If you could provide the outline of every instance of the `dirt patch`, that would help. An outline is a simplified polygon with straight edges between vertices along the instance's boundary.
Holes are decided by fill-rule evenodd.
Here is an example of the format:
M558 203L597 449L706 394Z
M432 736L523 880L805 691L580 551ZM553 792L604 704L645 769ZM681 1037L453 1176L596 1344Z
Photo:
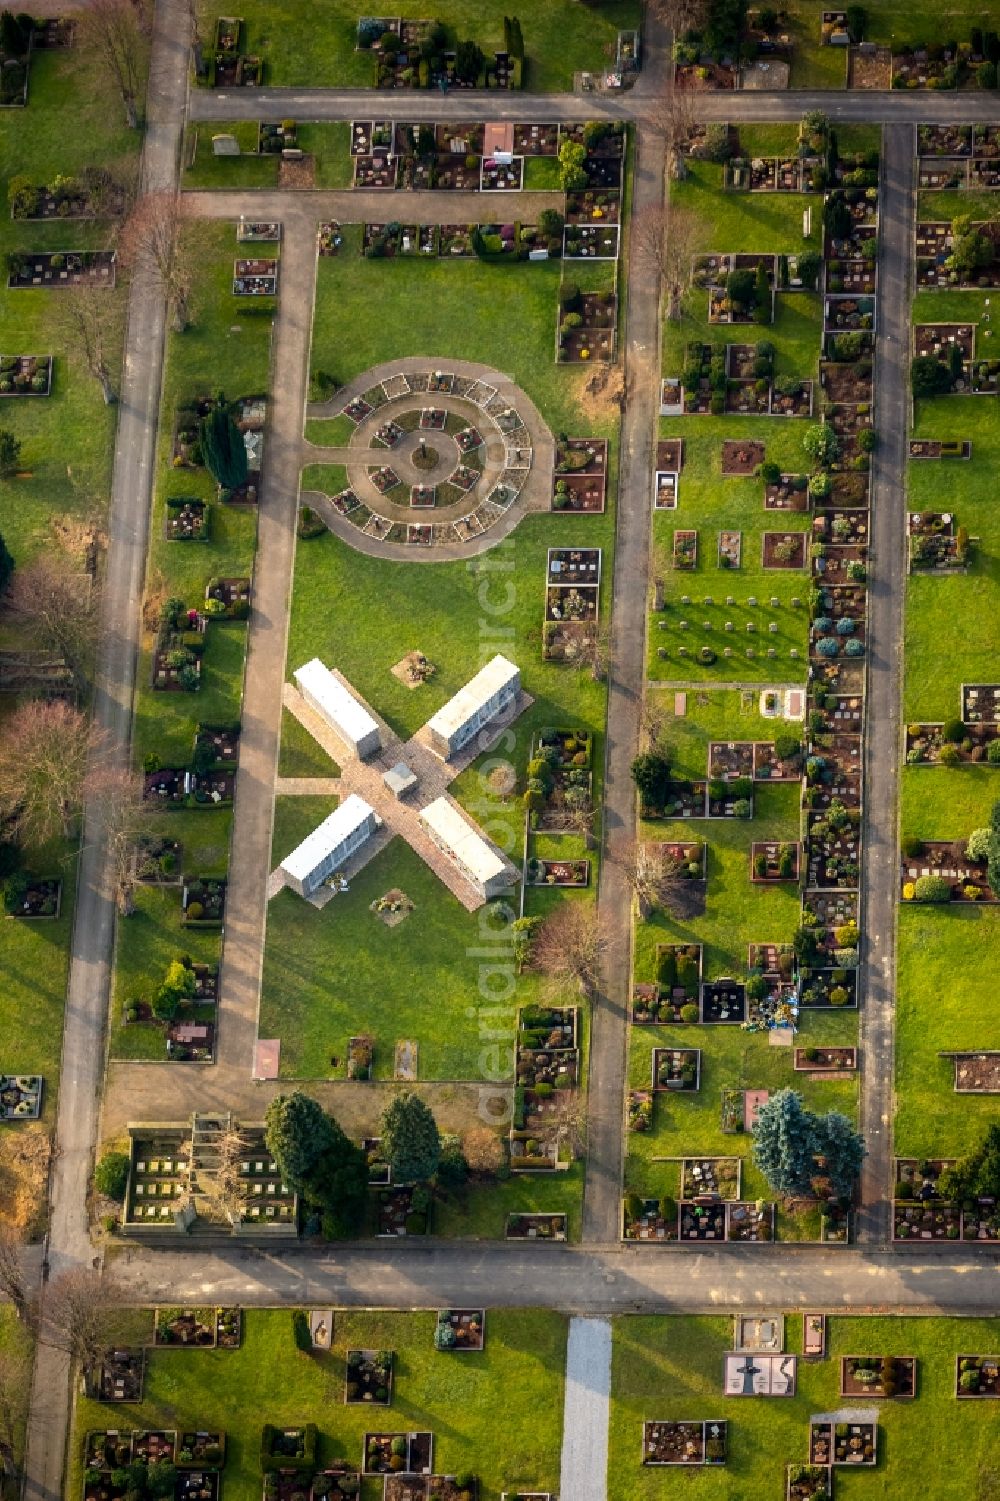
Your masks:
M48 1130L44 1127L19 1126L16 1130L5 1130L0 1148L0 1222L22 1232L29 1239L37 1238L43 1232L51 1145Z
M287 160L282 158L279 163L279 172L278 185L279 189L311 189L315 187L315 157L308 155L299 160Z
M625 391L623 376L616 367L603 367L578 377L575 400L579 410L586 417L598 423L606 420L610 411L621 411L624 405Z
M851 47L849 57L848 87L852 89L887 90L891 87L891 48L876 47L869 51L863 51L857 47Z
M436 672L435 666L417 649L408 653L390 669L393 676L411 690L423 686Z
M747 476L752 475L765 458L765 448L763 443L749 440L740 441L724 440L722 447L722 475L727 476Z

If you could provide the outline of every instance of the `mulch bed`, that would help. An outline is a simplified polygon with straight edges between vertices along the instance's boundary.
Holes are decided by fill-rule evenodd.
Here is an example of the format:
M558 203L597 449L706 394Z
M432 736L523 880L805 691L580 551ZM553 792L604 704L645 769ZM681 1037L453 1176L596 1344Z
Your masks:
M747 440L743 441L725 440L722 445L722 472L724 476L748 476L753 474L765 458L765 445L761 442Z

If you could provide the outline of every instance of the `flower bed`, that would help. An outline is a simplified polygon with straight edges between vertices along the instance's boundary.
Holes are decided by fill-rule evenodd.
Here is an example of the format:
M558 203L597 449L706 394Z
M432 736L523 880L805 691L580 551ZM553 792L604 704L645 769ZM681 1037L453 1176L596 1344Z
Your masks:
M774 1241L775 1227L775 1203L738 1202L726 1204L726 1239L735 1243L770 1243Z
M800 852L798 843L786 844L765 841L751 843L751 880L755 883L763 883L787 881L797 881L799 876Z
M62 881L56 878L38 878L20 870L7 879L4 894L4 909L6 916L23 920L56 919L60 914Z
M807 534L803 532L782 533L778 532L764 532L762 539L762 566L766 569L800 569L805 566Z
M738 1202L740 1193L741 1163L738 1157L708 1157L704 1158L683 1158L681 1169L681 1196L684 1201L706 1200Z
M765 446L763 442L748 440L725 440L722 445L722 454L721 463L723 476L749 476L754 474L765 459Z
M719 533L718 542L718 567L722 569L739 569L741 561L741 531L724 530Z
M196 878L184 883L182 894L182 907L185 925L207 927L221 927L224 913L227 881L214 878Z
M916 1393L917 1363L915 1357L871 1356L845 1356L841 1358L840 1395L847 1397L889 1398L894 1397L912 1399Z
M364 1465L363 1470L365 1474L393 1474L401 1467L391 1461L401 1458L403 1462L402 1471L408 1474L427 1474L432 1470L433 1442L433 1433L429 1431L413 1431L405 1433L366 1433L364 1437Z
M673 551L672 555L673 567L679 571L692 571L697 567L698 537L697 530L685 529L675 531L673 537Z
M239 1349L242 1339L242 1313L240 1307L218 1307L216 1311L216 1344L219 1349Z
M192 498L176 497L168 497L164 526L164 534L167 540L188 541L207 541L210 534L210 507L208 502Z
M528 859L526 869L527 882L531 885L565 887L586 887L589 883L590 863L587 859L567 860L550 860L540 859L532 856Z
M133 1436L133 1456L135 1460L151 1465L163 1463L173 1464L177 1438L176 1430L146 1430L137 1432Z
M7 1075L0 1073L0 1121L34 1120L40 1118L43 1090L43 1075Z
M431 1217L431 1197L428 1190L421 1185L396 1185L380 1188L377 1196L378 1236L402 1236L423 1235L429 1233Z
M726 1224L726 1206L720 1203L702 1203L694 1204L682 1202L679 1206L679 1240L689 1242L723 1242L727 1239Z
M393 1378L393 1354L392 1350L349 1349L346 1356L345 1369L345 1404L371 1403L386 1406L391 1404Z
M178 1437L176 1457L174 1462L179 1469L197 1469L220 1470L224 1467L226 1437L225 1432L220 1430L189 1430L180 1432Z
M215 1309L201 1308L187 1310L169 1308L156 1310L154 1314L154 1345L175 1348L193 1348L212 1347L216 1344L217 1332L217 1318Z
M98 250L81 252L63 251L17 252L8 257L8 289L15 290L42 287L56 289L86 286L113 288L115 284L116 255L114 251Z
M708 748L707 773L709 778L726 781L735 778L749 778L753 777L754 757L754 742L720 742L710 741Z
M832 1481L830 1467L798 1464L786 1466L786 1501L813 1501L813 1498L829 1498L832 1494Z
M643 1090L631 1090L628 1095L627 1104L627 1123L629 1132L642 1133L648 1132L652 1127L654 1115L654 1102L652 1092Z
M904 857L901 863L901 894L904 901L996 902L997 898L990 887L986 862L970 860L965 851L965 840L953 841L923 841L911 847L915 852Z

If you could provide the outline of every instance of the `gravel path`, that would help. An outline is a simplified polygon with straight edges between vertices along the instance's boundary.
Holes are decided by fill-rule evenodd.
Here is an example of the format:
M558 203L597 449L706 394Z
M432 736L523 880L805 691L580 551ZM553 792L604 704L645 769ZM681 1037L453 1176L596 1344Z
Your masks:
M611 1324L607 1320L574 1318L570 1321L567 1354L560 1495L573 1501L605 1501L608 1457L609 1402L612 1344Z

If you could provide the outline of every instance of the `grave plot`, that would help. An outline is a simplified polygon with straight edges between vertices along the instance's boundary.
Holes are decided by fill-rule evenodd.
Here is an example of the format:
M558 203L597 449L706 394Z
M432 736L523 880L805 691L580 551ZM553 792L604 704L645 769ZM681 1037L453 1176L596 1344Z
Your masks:
M804 1313L803 1318L803 1358L813 1360L824 1359L826 1351L826 1314Z
M363 1474L393 1474L398 1472L421 1475L430 1474L432 1469L433 1447L433 1433L429 1431L414 1431L406 1433L366 1433L364 1437L364 1457ZM403 1459L403 1466L393 1463L394 1459Z
M855 1071L857 1067L857 1050L853 1047L830 1047L811 1046L804 1048L794 1048L793 1070L815 1074L843 1074Z
M235 771L219 769L200 773L192 773L190 777L190 795L195 806L215 806L232 805L235 793Z
M726 1204L726 1239L735 1243L772 1243L775 1237L775 1203L763 1203L758 1207L757 1201Z
M371 155L354 154L353 161L354 170L353 185L359 189L396 189L398 173L398 159L389 157L387 153L379 152Z
M931 1202L893 1202L893 1227L892 1236L894 1241L958 1241L961 1237L963 1216L959 1205L937 1200Z
M106 1354L100 1366L97 1377L97 1394L100 1401L118 1403L139 1403L142 1399L144 1380L144 1368L145 1358L143 1350L117 1349Z
M0 1073L0 1121L12 1121L35 1120L40 1117L43 1091L43 1077L39 1075L9 1075Z
M972 124L943 123L945 124L923 123L917 125L917 157L968 157L972 155Z
M968 725L1000 725L1000 684L993 683L983 684L963 684L961 689L962 721Z
M151 1465L173 1463L177 1437L176 1430L150 1430L137 1432L133 1436L133 1456L135 1460Z
M656 950L656 984L636 985L633 989L632 1019L634 1024L651 1024L660 1021L681 1020L680 1013L685 1006L697 1006L701 981L702 949L701 944L660 944Z
M227 881L214 878L193 877L184 882L182 889L182 906L184 924L189 926L222 927Z
M654 1048L652 1055L652 1087L654 1091L697 1092L700 1087L701 1051L697 1049Z
M167 502L167 510L164 523L164 534L167 540L176 541L207 541L210 534L211 510L208 502L192 498L176 497L168 497Z
M847 734L853 736L860 735L863 723L863 697L859 686L857 691L831 691L828 683L826 692L820 687L815 690L810 702L810 713L819 715L817 734Z
M673 550L672 557L673 567L679 571L694 571L697 565L698 549L698 531L693 529L681 529L675 531L673 535Z
M1000 1398L1000 1357L993 1355L961 1355L956 1358L955 1396L959 1398L980 1398L995 1399Z
M791 1397L795 1395L797 1358L793 1355L727 1351L724 1355L723 1387L724 1395L732 1397Z
M832 1496L832 1472L827 1466L791 1464L786 1467L786 1501L814 1501L814 1498L827 1498Z
M717 564L720 569L739 569L741 560L741 531L725 530L720 532L718 537Z
M394 1185L381 1187L377 1194L378 1235L397 1237L429 1234L431 1226L432 1200L428 1190L422 1185Z
M236 238L238 243L273 242L280 242L281 236L281 221L249 220L241 219L237 226Z
M234 270L232 286L233 295L248 297L273 296L277 292L278 269L277 260L272 258L237 258L234 262Z
M913 1356L845 1356L841 1358L840 1395L846 1397L890 1398L895 1397L912 1399L916 1395L917 1363Z
M778 1353L782 1351L785 1342L784 1315L737 1314L734 1319L734 1335L733 1350L740 1352L763 1353Z
M550 1214L534 1212L508 1214L505 1226L505 1238L509 1240L565 1242L567 1238L567 1216L562 1213Z
M762 536L762 567L768 570L791 570L805 568L807 535L803 532L764 532Z
M859 881L860 863L860 816L858 810L848 809L834 799L828 809L808 812L805 845L807 887L818 890L831 889L855 890Z
M741 1159L737 1157L684 1157L681 1163L681 1199L687 1203L704 1202L736 1202L740 1201Z
M687 393L684 391L680 377L665 377L661 379L660 394L660 416L664 417L681 415L686 411Z
M548 728L542 730L532 748L532 765L543 761L546 767L539 767L541 805L532 811L538 812L538 830L546 832L565 832L574 826L574 808L589 806L591 797L592 775L591 770L592 740L589 734L583 735L571 730Z
M728 781L735 778L745 779L753 776L754 762L754 742L717 742L711 741L708 747L708 776L712 779Z
M405 435L404 429L395 421L390 420L378 427L372 436L371 446L380 446L392 449L398 445Z
M217 1335L216 1310L209 1308L184 1309L167 1308L154 1310L154 1345L173 1348L202 1348L215 1346Z
M382 496L389 496L393 492L402 489L401 482L397 473L389 466L369 467L366 472L369 479Z
M554 1091L565 1091L576 1087L579 1075L579 1058L576 1008L540 1007L525 1008L519 1012L515 1064L517 1085L510 1134L511 1168L515 1171L551 1171L558 1163L558 1144L548 1129L550 1116L560 1108L552 1096Z
M727 1239L726 1222L726 1205L720 1203L694 1204L683 1202L678 1205L679 1213L679 1239L683 1242L721 1242Z
M947 572L965 569L968 557L968 539L961 529L956 530L956 519L953 513L920 512L908 514L909 567L911 572Z
M636 1194L626 1194L623 1205L623 1238L627 1240L670 1242L678 1239L679 1214L677 1206L668 1196L659 1200L649 1197L643 1198Z
M773 416L796 417L811 416L813 409L813 382L792 377L782 377L769 388L769 400L768 413Z
M79 177L57 177L51 187L44 184L32 184L23 177L17 177L14 191L8 195L11 220L41 221L75 219L98 220L122 218L126 207L126 188L104 168L86 168Z
M627 1099L627 1128L629 1132L642 1133L648 1132L652 1128L654 1115L654 1098L652 1092L643 1090L630 1090Z
M512 162L502 162L490 157L484 157L481 162L480 192L517 192L523 189L524 163L522 156L515 156Z
M824 334L829 333L835 334L856 332L869 333L875 328L876 302L874 296L857 296L834 294L824 298Z
M51 393L53 362L52 355L0 355L0 397L47 396Z
M752 776L754 781L799 781L802 775L803 757L801 742L794 736L785 736L776 742L753 742Z
M393 1350L378 1351L370 1349L348 1349L345 1363L345 1403L350 1404L370 1403L376 1405L389 1406L391 1401L393 1374Z
M528 156L555 156L558 152L560 126L556 123L516 123L513 128L514 132L513 149L515 155Z
M843 586L853 583L864 583L867 579L867 568L868 550L865 544L832 545L826 542L817 544L812 550L813 573L823 585Z
M585 887L589 884L590 863L588 859L564 860L548 860L530 856L526 863L526 878L529 885L578 888Z
M582 293L575 287L563 288L560 300L557 339L557 358L560 362L577 363L591 361L609 361L614 355L617 314L617 300L614 292Z
M86 1435L84 1457L86 1469L98 1472L103 1478L101 1484L107 1483L107 1472L125 1467L132 1459L132 1433L113 1429L92 1431ZM88 1489L86 1496L92 1495ZM93 1495L98 1495L95 1488Z
M435 1348L442 1351L482 1351L485 1341L485 1310L481 1309L446 1309L438 1312L434 1336Z
M677 472L657 470L654 475L653 500L654 510L669 510L676 509L678 496L678 477Z
M21 871L8 878L6 883L3 904L5 915L22 920L56 919L60 913L62 882L57 878L42 878Z
M1000 167L995 160L987 160L973 159L969 164L969 186L972 191L991 191L1000 188Z
M116 273L116 252L105 250L96 251L14 252L7 256L8 276L7 289L16 290L36 288L57 289L85 286L107 288L114 288Z
M806 769L807 785L803 793L802 802L804 807L819 810L829 810L837 801L848 809L860 808L862 788L862 758L860 737L855 735L835 735L827 737L821 752L815 751L807 758Z
M246 619L249 613L251 586L251 580L248 576L212 577L205 588L205 607L201 613L205 616L232 619Z
M643 1466L725 1464L728 1423L724 1420L690 1421L646 1421L643 1425Z
M782 472L777 480L771 481L765 474L764 501L764 510L779 510L795 512L804 512L809 509L808 476L804 474L788 473Z
M975 327L970 324L930 323L915 325L913 331L913 356L919 358L932 358L948 364L950 368L957 368L960 374L961 368L973 360L975 352Z
M796 971L796 959L792 945L756 942L748 945L748 969L758 971L766 977L772 976L790 979Z
M799 974L799 1009L857 1009L858 979L856 970L844 968L818 968L804 965Z
M725 781L713 779L708 782L707 793L707 817L712 818L725 818L748 819L753 818L753 783L751 777L735 776Z
M616 223L601 222L574 225L566 224L563 231L563 257L568 260L583 259L616 260L619 254L620 242L620 226Z
M799 845L774 842L753 842L751 846L751 878L754 883L763 883L789 881L797 881L799 876Z
M793 982L774 977L751 973L746 981L747 1015L744 1030L750 1033L780 1031L795 1028L798 1017L798 1006L796 988ZM745 1128L750 1130L757 1110L768 1092L748 1091L746 1097ZM764 1096L755 1098L755 1094Z
M438 255L445 258L469 257L473 254L471 237L477 226L470 224L450 224L438 225Z
M838 947L843 947L838 942L838 929L852 926L856 931L859 918L859 899L857 891L843 890L809 890L803 900L803 921L811 925L817 949L822 956L832 955Z
M970 161L966 158L918 158L917 179L919 189L924 191L965 189L969 185L970 171Z
M746 1020L747 1001L745 984L727 977L713 981L704 982L701 987L701 1022L706 1025L713 1024L738 1025Z
M986 862L968 858L965 840L949 841L920 841L913 844L914 852L903 857L901 864L901 894L904 901L929 902L979 902L994 903L997 899L989 883Z
M642 802L642 817L646 819L667 818L673 819L702 818L706 816L707 802L707 782L671 777L667 788L662 806L658 807Z
M1000 1052L992 1051L970 1052L943 1053L939 1056L952 1058L954 1066L954 1077L953 1086L956 1093L965 1094L1000 1094Z
M1000 131L996 125L986 124L974 124L972 128L973 134L972 154L974 158L987 160L1000 158Z
M725 398L725 413L753 416L767 415L770 405L770 385L766 380L746 381L731 380L727 382Z
M594 191L589 189L582 191L567 192L565 219L570 226L579 226L597 223L618 224L621 205L619 192Z

